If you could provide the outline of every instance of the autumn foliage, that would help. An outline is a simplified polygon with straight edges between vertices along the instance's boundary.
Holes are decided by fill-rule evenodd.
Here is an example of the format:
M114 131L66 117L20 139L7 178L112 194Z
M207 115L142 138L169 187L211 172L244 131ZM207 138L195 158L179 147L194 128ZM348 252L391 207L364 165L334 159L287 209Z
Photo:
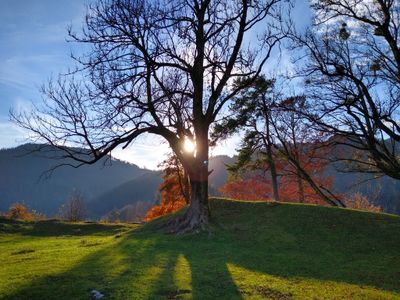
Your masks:
M41 220L45 219L45 218L44 214L39 213L34 210L30 211L26 205L21 203L16 203L11 206L9 210L5 215L5 217L10 219L19 220L32 221Z
M20 203L16 203L12 205L6 215L6 217L11 219L28 220L32 220L33 218L32 214L29 211L26 205Z
M357 193L345 201L348 208L373 212L378 213L382 211L381 207L377 206L376 206L368 200L368 198L360 193Z
M164 170L163 181L160 186L159 189L161 195L161 199L160 204L153 207L146 215L145 221L147 222L160 217L177 211L183 208L188 204L190 196L190 189L188 181L185 175L182 167L177 161L174 157L170 157L165 161L163 162Z
M223 196L235 199L254 201L268 201L273 199L273 193L271 179L268 170L268 164L263 165L259 164L256 167L241 173L237 176L232 176L228 182L219 189ZM275 155L275 164L279 177L278 182L280 201L287 202L299 202L325 205L326 203L316 192L310 185L310 184L299 175L295 167L282 157ZM301 155L299 160L302 167L305 171L318 186L328 190L331 189L333 182L332 177L322 175L328 163L323 159L318 158L315 152L311 155L310 151Z
M258 201L268 201L273 199L272 189L270 179L262 176L253 176L249 178L241 178L227 182L226 184L219 189L223 196L239 200ZM286 202L300 202L298 180L295 176L287 175L281 178L279 186L279 193L281 201ZM304 203L311 203L324 205L325 203L315 191L305 182L303 182ZM331 186L332 179L328 177L323 179L325 185Z
M224 196L235 199L252 201L263 200L272 200L272 194L271 185L266 181L261 179L260 176L255 176L252 178L240 179L227 182L224 186L222 186L219 190Z
M241 176L231 177L229 181L218 190L226 197L242 200L255 201L272 201L273 195L271 179L267 172L261 172L263 167L259 166L258 171L244 172ZM323 205L327 204L315 191L308 183L297 176L295 170L290 169L293 168L283 160L278 159L275 161L279 175L279 193L281 201L286 202L300 202ZM323 175L326 164L323 160L309 157L304 157L301 161L303 167L312 178L317 185L325 189L330 190L333 184L333 180L331 176L325 176ZM347 208L373 212L377 213L381 212L381 207L375 205L369 201L367 197L357 192L356 194L345 197L344 202ZM335 195L342 198L345 195ZM302 187L298 184L301 182ZM300 201L303 197L304 201Z

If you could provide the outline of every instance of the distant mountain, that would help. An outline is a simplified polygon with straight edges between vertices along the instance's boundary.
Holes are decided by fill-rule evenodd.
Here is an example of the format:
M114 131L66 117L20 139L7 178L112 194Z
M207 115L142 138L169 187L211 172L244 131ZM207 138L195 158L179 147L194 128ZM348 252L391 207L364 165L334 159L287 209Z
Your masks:
M137 200L152 202L156 201L156 182L161 179L159 172L142 169L135 165L115 159L108 162L104 160L92 165L87 165L77 168L65 166L59 168L48 178L40 178L41 174L55 165L68 162L67 160L53 160L48 158L56 155L58 150L54 148L44 154L32 151L40 146L35 144L27 144L16 148L0 150L0 211L6 211L11 204L17 202L24 202L31 208L50 216L57 213L61 204L65 201L74 190L80 190L88 204L88 210L90 214L102 214L108 212L100 210L113 206L113 202L119 203L123 199L132 199L133 202ZM137 189L122 189L124 183L133 185ZM119 191L112 197L111 191ZM100 200L109 204L99 204Z
M135 203L140 201L155 204L159 199L159 195L158 188L162 181L161 172L153 172L141 175L129 181L123 183L107 191L99 196L92 199L88 204L92 213L96 216L99 216L114 209L118 209L130 204Z
M218 190L221 186L225 184L228 178L228 173L226 169L226 165L230 165L235 163L236 159L235 158L224 155L218 155L220 156L211 157L209 161L209 170L212 171L209 177L210 187L210 192L213 196L217 196L219 195Z
M391 178L387 176L379 177L381 178L374 179L371 174L355 173L347 173L339 172L331 168L328 173L333 179L333 191L339 193L352 195L350 194L360 193L368 198L373 203L381 207L384 212L400 214L400 181Z
M15 148L0 150L0 211L6 211L14 202L23 202L31 208L50 216L57 214L61 205L66 201L73 191L77 190L82 193L87 204L87 209L89 217L97 219L112 211L140 202L153 204L159 201L159 195L158 188L162 180L162 172L142 169L135 165L116 159L107 162L103 160L93 165L85 165L78 168L63 166L55 170L49 178L41 177L44 172L59 164L68 163L68 160L55 160L50 158L62 154L55 148L47 148L46 152L34 152L43 145L33 144L26 144ZM209 168L213 171L210 176L210 194L218 195L218 188L226 182L228 175L224 165L233 163L234 159L227 156L210 157Z
M382 176L378 178L374 178L374 174L355 172L340 172L349 168L346 162L339 161L332 164L328 167L327 174L333 176L333 190L336 192L350 195L358 192L365 196L373 203L381 207L386 212L400 214L400 180L396 180L388 176ZM338 158L351 159L355 154L355 149L345 145L336 145L331 154L331 159ZM397 142L395 152L400 155L400 143Z
M40 178L41 174L53 166L68 161L55 161L40 153L31 153L39 146L35 144L27 144L16 148L0 150L0 211L6 211L13 202L24 202L31 208L50 216L57 214L60 206L65 202L74 190L80 191L85 199L90 217L97 219L111 212L142 203L140 207L147 207L147 203L152 205L159 200L158 188L162 180L162 172L142 169L135 165L115 159L110 162L101 161L94 165L85 165L79 168L73 168L65 166L56 170L50 178ZM400 181L385 177L376 180L366 181L368 175L357 173L339 173L332 166L328 171L328 175L333 177L335 192L350 194L360 192L368 197L387 212L400 214ZM221 156L211 157L209 161L209 168L211 172L209 179L210 187L209 191L210 195L216 196L220 194L218 190L226 181L228 177L226 166L234 163L236 159L222 154ZM363 183L357 185L358 181Z

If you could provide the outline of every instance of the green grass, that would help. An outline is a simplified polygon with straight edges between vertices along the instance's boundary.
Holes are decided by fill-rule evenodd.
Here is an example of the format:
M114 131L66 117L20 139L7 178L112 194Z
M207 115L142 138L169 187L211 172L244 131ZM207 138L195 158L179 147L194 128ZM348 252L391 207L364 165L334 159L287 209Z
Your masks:
M396 216L306 205L255 203L213 199L211 203L213 212L211 233L175 236L162 234L154 229L159 222L142 226L134 225L68 224L52 221L34 223L0 220L0 299L90 299L90 290L95 289L104 293L107 299L370 299L400 299L400 217Z

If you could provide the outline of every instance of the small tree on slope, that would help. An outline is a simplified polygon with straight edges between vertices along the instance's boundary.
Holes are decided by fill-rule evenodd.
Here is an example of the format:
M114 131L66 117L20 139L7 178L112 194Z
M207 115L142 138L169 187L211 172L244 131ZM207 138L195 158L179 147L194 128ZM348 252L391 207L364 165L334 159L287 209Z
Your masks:
M86 213L85 204L84 199L82 193L78 192L79 191L74 191L65 203L61 206L60 211L61 218L68 221L73 222L81 221L84 220Z
M146 215L146 222L177 211L188 205L190 202L190 185L185 171L182 166L174 155L171 155L161 164L164 168L163 181L159 188L161 195L161 199L160 204L153 207Z

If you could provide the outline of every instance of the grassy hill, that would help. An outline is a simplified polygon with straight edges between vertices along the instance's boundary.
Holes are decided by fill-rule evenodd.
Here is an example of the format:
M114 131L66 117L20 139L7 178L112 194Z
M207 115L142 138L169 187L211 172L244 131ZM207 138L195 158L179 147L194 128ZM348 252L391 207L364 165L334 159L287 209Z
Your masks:
M32 223L0 220L0 299L90 299L90 290L95 289L105 293L105 299L327 299L400 299L400 216L368 213L343 209L291 204L277 204L241 202L213 198L212 203L212 231L208 234L173 236L155 231L158 222L145 225L103 225L94 223L68 224L52 221Z

